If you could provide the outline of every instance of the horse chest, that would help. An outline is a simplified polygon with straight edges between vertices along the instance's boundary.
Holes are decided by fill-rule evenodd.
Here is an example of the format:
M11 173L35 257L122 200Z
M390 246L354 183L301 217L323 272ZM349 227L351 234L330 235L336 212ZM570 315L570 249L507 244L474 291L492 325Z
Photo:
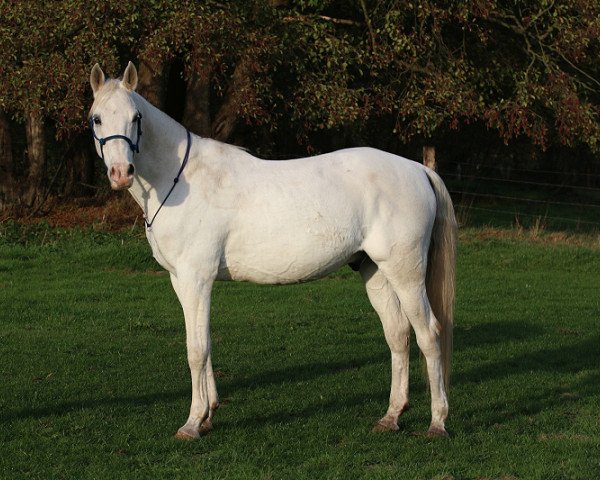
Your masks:
M158 263L165 269L170 272L174 272L174 267L172 263L168 260L168 256L164 252L169 251L164 248L160 248L160 243L157 239L152 229L146 229L146 236L152 251L153 256Z

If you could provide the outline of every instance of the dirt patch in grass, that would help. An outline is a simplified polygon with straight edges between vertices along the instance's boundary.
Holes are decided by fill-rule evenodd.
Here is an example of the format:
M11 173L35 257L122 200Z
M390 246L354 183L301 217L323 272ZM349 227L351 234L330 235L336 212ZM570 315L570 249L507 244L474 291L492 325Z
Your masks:
M47 199L42 208L32 215L20 212L6 212L0 217L0 221L12 220L24 224L36 224L43 223L55 228L81 228L92 227L106 231L120 231L143 224L143 215L141 209L127 192L118 192L106 197L102 196L75 199L67 202L57 197Z
M0 221L11 220L24 224L32 224L45 223L51 227L62 228L81 228L92 227L97 230L108 231L121 231L143 226L143 212L128 192L110 192L92 197L74 199L67 202L57 197L47 199L43 206L33 216L24 212L0 214ZM519 227L507 228L485 227L466 227L459 230L460 241L467 243L474 241L503 240L515 240L541 244L571 245L600 248L600 232L586 233L575 233L564 231L552 231L538 226L529 228Z

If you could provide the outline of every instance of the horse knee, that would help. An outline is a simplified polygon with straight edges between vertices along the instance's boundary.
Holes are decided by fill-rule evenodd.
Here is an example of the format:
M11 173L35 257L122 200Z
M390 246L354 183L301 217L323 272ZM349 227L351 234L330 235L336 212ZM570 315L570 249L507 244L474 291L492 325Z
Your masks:
M207 364L208 352L205 352L198 349L188 349L187 356L188 363L191 368L196 368L202 370L204 370Z
M427 332L424 334L416 334L418 347L426 358L432 358L439 357L441 354L439 342L438 335L431 332Z

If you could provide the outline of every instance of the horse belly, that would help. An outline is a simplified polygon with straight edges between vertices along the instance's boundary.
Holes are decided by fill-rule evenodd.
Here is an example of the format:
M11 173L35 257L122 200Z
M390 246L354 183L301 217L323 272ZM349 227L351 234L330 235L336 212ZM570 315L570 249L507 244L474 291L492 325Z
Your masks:
M219 278L266 284L284 284L304 282L320 278L336 270L345 264L360 248L361 239L357 229L350 225L344 228L334 225L325 226L316 222L299 229L294 229L287 231L275 231L266 226L262 230L237 234L235 239L228 243L219 273Z

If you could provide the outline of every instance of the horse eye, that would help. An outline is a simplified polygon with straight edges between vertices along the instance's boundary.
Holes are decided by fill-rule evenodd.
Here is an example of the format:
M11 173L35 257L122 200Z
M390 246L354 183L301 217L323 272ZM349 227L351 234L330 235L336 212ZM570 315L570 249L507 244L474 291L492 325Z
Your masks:
M99 116L94 116L93 119L94 124L96 125L100 125L102 124L101 120Z

